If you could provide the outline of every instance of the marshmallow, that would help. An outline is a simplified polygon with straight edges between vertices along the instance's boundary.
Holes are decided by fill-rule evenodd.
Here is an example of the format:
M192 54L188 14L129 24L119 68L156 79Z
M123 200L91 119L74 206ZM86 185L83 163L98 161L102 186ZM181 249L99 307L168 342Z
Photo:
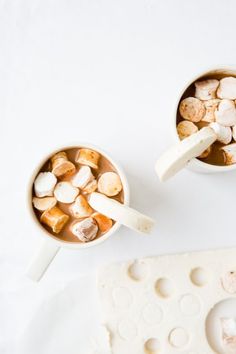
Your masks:
M54 206L54 207L43 212L43 213L40 218L40 221L50 227L54 233L59 233L65 225L69 219L69 216L62 212L58 207Z
M71 230L74 235L79 238L80 241L85 242L92 241L96 236L98 231L98 227L96 221L91 217L78 222L73 225Z
M198 156L198 158L203 159L209 156L212 150L212 147L210 146L205 150L203 151L201 155Z
M232 127L232 134L234 141L236 141L236 125Z
M224 154L225 162L226 165L230 165L236 163L236 143L231 143L233 144L227 145L221 148Z
M104 215L99 213L94 213L92 216L96 221L98 225L100 231L103 233L107 232L112 226L113 224L112 220Z
M52 196L54 188L57 182L57 179L53 173L49 172L40 172L36 178L34 182L34 187L35 193L37 197Z
M82 148L81 150L80 148L75 159L76 162L80 164L89 166L92 168L97 169L98 167L98 163L100 156L100 154L95 151L88 149Z
M189 97L184 99L180 102L179 109L181 116L185 119L194 122L199 122L204 117L205 113L205 107L203 102L196 98L192 97Z
M180 140L182 140L195 133L198 131L198 127L193 123L189 121L181 121L177 126L177 130Z
M233 318L221 318L222 335L223 343L230 351L229 353L236 353L236 320Z
M82 166L72 179L71 182L73 186L78 187L82 189L92 180L94 179L94 177L89 166Z
M113 196L117 195L122 189L122 184L120 178L118 174L114 172L104 172L100 177L98 181L98 191L110 197Z
M204 101L205 108L206 110L206 112L203 118L202 119L203 122L214 122L215 120L215 112L218 107L219 103L220 103L220 99L210 99L212 100Z
M76 199L74 203L72 204L70 208L71 212L75 218L82 218L90 216L92 214L93 210L88 203L85 197L81 195L79 195Z
M32 202L35 208L40 211L44 211L53 207L56 205L57 201L55 197L48 197L40 198L34 197Z
M217 135L217 140L222 143L224 144L228 144L231 142L232 138L232 131L230 127L223 126L216 122L213 122L212 124L211 122L209 126L214 130Z
M219 87L217 91L217 96L222 99L232 99L232 100L236 99L236 78L234 77L226 77L220 80L220 82Z
M70 203L74 202L75 199L79 193L79 189L73 186L70 182L66 181L64 181L58 183L55 188L54 193L55 198L60 202L65 203Z
M216 122L217 122L222 125L227 126L232 126L236 125L236 110L235 105L233 101L226 99L224 99L219 103L218 110L215 111Z
M202 100L209 100L216 97L216 91L219 85L219 81L215 79L209 79L207 80L195 82L195 97Z
M236 292L236 272L234 271L229 271L221 278L221 282L224 289L227 293L231 294L235 294Z
M86 185L83 189L83 192L86 193L91 193L96 191L97 187L97 180L95 179L93 180Z
M71 175L74 173L76 169L74 164L68 160L67 154L64 152L60 152L56 154L51 158L52 168L52 172L58 177L63 177Z

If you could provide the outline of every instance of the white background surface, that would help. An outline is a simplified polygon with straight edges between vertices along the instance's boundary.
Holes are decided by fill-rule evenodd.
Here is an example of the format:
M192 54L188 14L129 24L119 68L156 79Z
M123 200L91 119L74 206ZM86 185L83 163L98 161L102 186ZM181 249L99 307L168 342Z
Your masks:
M81 275L90 274L95 277L95 271L101 266L110 262L151 255L230 246L236 246L235 226L235 186L236 172L222 175L200 175L184 170L166 184L160 184L154 172L154 161L172 141L171 132L171 123L175 100L186 81L206 68L223 64L236 64L235 18L236 4L233 0L224 1L154 0L51 0L47 1L25 0L0 0L0 142L1 150L0 217L1 227L0 274L1 288L0 293L1 353L9 349L26 325L27 319L47 293ZM24 272L33 253L40 243L40 234L31 223L25 210L26 185L33 168L49 149L73 141L89 141L108 151L125 168L131 188L131 205L156 219L156 227L151 236L143 236L124 228L99 247L81 251L64 250L59 253L42 281L36 285L25 279Z

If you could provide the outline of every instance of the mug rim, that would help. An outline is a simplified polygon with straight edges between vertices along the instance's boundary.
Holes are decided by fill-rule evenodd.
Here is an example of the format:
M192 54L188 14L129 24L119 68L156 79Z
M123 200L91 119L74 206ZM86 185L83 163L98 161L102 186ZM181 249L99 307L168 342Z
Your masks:
M233 71L236 78L236 65L220 65L218 66L211 66L205 69L206 70L201 70L199 73L194 75L191 80L188 80L180 91L180 94L179 94L174 107L174 128L172 132L176 141L177 142L181 141L180 140L176 127L176 120L179 104L183 94L190 85L202 77L206 76L206 75L224 71ZM236 169L236 164L230 165L226 165L222 166L218 165L213 165L206 162L202 161L195 157L191 159L187 165L188 166L194 166L210 172L224 172L231 171Z
M50 148L50 151L48 151L32 171L31 176L28 182L27 199L27 208L31 217L31 219L37 227L41 234L44 238L55 243L59 246L66 248L77 249L82 249L91 247L99 244L105 241L114 233L120 228L121 224L116 222L109 231L100 237L94 240L90 241L86 243L65 241L66 240L61 240L47 230L43 226L39 221L33 209L32 200L32 190L34 181L36 177L40 170L40 166L41 166L54 154L60 151L65 150L72 148L86 148L94 150L104 156L108 161L112 163L121 179L123 187L124 195L124 205L129 205L130 197L130 190L127 178L121 166L114 161L112 157L103 150L96 145L84 142L73 142L71 143L63 144L55 148Z

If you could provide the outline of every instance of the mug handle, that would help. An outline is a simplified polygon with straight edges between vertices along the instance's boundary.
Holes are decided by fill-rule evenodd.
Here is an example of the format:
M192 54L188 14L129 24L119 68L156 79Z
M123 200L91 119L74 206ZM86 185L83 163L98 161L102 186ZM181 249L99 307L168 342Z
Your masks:
M102 194L97 192L93 192L90 196L89 203L94 209L112 219L136 231L147 234L151 232L152 228L154 225L154 220L147 216L117 201Z
M197 132L186 138L168 149L157 161L155 167L156 172L159 178L162 182L165 181L174 175L187 165L186 164L193 158L197 157L203 153L209 146L217 140L217 136L213 129L209 127L204 127Z
M56 255L60 248L57 244L52 242L48 240L44 240L34 256L30 265L26 273L28 277L34 281L39 281L42 277L50 264Z

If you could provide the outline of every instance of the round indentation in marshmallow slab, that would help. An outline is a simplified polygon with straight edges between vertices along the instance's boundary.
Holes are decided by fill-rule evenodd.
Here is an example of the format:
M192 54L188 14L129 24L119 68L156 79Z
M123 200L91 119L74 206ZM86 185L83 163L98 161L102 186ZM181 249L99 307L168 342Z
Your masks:
M155 286L156 293L160 296L164 298L167 298L171 296L174 292L174 286L171 280L166 278L161 278L156 281Z
M169 335L169 342L174 348L178 348L178 349L183 347L187 344L189 340L189 336L187 331L183 328L181 327L177 327L172 330Z
M184 315L191 316L195 316L199 314L201 309L201 306L200 301L197 296L196 296L192 294L186 294L180 297L179 303L181 311Z
M151 303L148 304L144 306L146 307L143 308L142 315L145 322L149 325L153 325L158 324L162 321L163 317L163 311L158 305Z
M126 319L120 322L119 321L118 328L118 332L121 338L125 339L126 340L130 340L134 339L137 335L137 328L135 324L131 321Z
M204 286L208 283L209 279L209 276L208 271L201 267L193 268L190 274L190 278L193 284L200 287Z
M140 281L146 278L148 270L147 264L142 261L135 261L129 266L128 270L128 274L131 278L132 279L136 281Z
M121 309L124 309L129 308L133 301L133 298L131 293L128 288L124 287L115 287L112 292L112 296L114 304L114 306Z
M160 353L160 344L158 340L159 339L154 338L150 338L145 342L144 346L145 352L147 354L156 354Z

